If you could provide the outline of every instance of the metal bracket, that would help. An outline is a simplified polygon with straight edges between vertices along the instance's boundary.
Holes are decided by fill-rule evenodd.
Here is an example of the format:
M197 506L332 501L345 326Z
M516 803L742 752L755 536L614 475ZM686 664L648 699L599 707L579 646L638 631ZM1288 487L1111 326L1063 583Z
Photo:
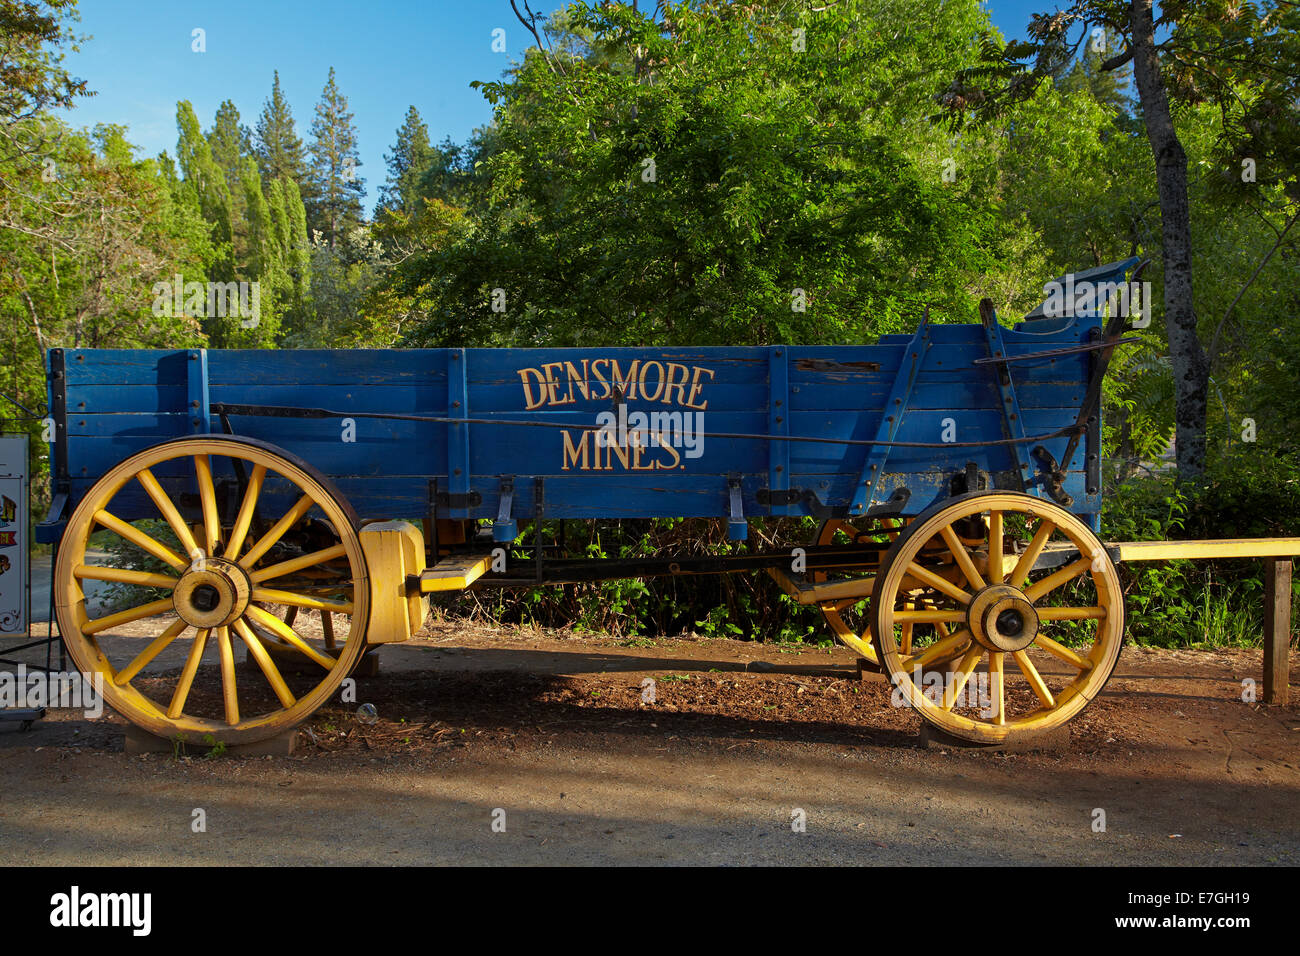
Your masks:
M995 376L1001 399L1001 409L1005 431L1008 439L1025 439L1023 418L1009 370L1005 363L995 364ZM1002 329L998 321L992 301L986 297L980 301L980 316L992 360L1005 358L1005 348ZM1031 485L1032 470L1023 443L1013 443L1007 446L1014 456L1022 490L1041 497L1041 491L1036 484Z
M190 433L195 434L209 433L211 429L211 417L207 354L207 349L187 351L187 388L185 412L189 419Z
M788 436L790 432L789 397L789 369L787 351L782 345L769 349L769 387L768 432L774 436ZM791 447L788 441L774 440L768 442L769 471L768 484L773 491L778 492L789 488ZM784 506L774 499L769 509L772 515L786 515L790 513L788 506Z
M493 524L493 540L497 542L512 542L517 536L517 525L511 514L514 494L514 483L513 476L502 475L500 479L500 493L498 514Z
M475 494L470 491L470 479L469 426L465 423L451 422L446 425L448 483L453 494L449 496L449 501L461 501L462 496ZM468 418L467 358L465 349L448 349L447 356L448 399L448 418ZM449 504L451 512L448 516L453 519L466 519L470 517L464 503ZM481 504L481 500L472 504Z
M1039 464L1044 476L1043 482L1051 498L1057 503L1065 507L1071 506L1074 501L1073 497L1064 491L1063 484L1066 478L1066 474L1060 467L1054 456L1044 446L1038 445L1032 451L1032 455Z
M474 489L467 492L449 492L438 489L439 479L435 478L429 480L429 491L428 504L431 518L456 518L455 514L445 513L454 511L477 507L482 504L482 494Z
M539 582L543 580L544 553L542 540L543 524L545 505L544 478L539 476L534 478L534 560L536 579Z
M1101 489L1101 444L1100 407L1092 409L1086 421L1085 446L1085 488L1088 495L1098 494ZM1090 357L1090 379L1105 373L1105 367L1108 363L1095 351ZM1105 346L1105 331L1098 326L1090 329L1090 337L1098 347ZM1115 344L1136 340L1127 339ZM1069 468L1069 462L1065 462L1065 467Z
M730 516L728 524L728 538L732 541L743 541L748 539L748 524L743 512L742 488L740 475L732 472L728 477Z
M881 420L875 436L875 442L891 442L895 440L904 414L908 407L911 392L930 348L928 312L901 356L897 374L883 410ZM888 444L879 444L870 448L848 509L848 515L856 517L864 515L875 500L883 478L884 470L891 448Z
M889 499L870 508L864 513L863 518L876 518L895 517L900 515L910 498L910 490L901 486L895 489Z
M953 475L950 484L950 495L955 496L969 492L991 490L994 485L989 473L979 468L976 462L968 462L964 470Z

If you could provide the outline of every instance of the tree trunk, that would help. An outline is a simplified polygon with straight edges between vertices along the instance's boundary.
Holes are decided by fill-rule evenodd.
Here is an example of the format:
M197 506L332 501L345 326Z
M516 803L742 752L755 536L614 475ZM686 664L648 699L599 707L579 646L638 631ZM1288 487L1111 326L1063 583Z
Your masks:
M1208 367L1205 353L1199 338L1193 303L1191 232L1187 170L1187 157L1173 124L1168 94L1160 72L1160 61L1154 38L1152 0L1131 0L1130 15L1133 45L1133 68L1149 142L1154 155L1161 219L1165 314L1175 388L1176 455L1179 474L1187 478L1202 475L1206 466L1206 430L1208 390Z

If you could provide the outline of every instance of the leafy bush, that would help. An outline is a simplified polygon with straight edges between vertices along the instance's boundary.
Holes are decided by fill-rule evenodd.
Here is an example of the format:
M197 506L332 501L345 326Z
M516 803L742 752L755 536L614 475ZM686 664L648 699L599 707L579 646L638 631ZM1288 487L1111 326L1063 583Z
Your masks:
M1108 541L1286 536L1300 533L1300 481L1296 476L1296 462L1286 457L1255 455L1244 461L1240 453L1218 461L1200 484L1181 483L1171 475L1126 482L1108 496L1102 518L1102 538ZM1126 600L1128 638L1136 643L1167 647L1216 646L1258 646L1262 640L1264 615L1262 567L1259 559L1130 563L1119 567ZM1300 581L1293 581L1293 610L1300 595Z

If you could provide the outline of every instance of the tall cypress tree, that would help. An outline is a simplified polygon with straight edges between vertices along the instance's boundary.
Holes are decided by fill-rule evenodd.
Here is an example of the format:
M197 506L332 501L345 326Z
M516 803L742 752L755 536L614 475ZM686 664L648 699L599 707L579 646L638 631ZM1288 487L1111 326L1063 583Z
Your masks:
M361 164L358 157L356 132L346 99L337 86L334 70L331 66L311 130L312 184L315 194L306 204L311 229L321 232L332 246L362 219L362 198L365 194L364 181L355 172Z
M224 174L230 199L230 210L234 260L241 271L247 270L250 258L254 255L249 247L248 206L244 184L244 161L252 152L250 131L240 123L240 114L234 103L227 99L219 107L215 115L214 124L207 137L213 160Z
M387 181L381 190L379 208L394 211L412 212L419 190L421 179L431 163L433 155L427 127L413 104L408 109L403 125L397 130L395 143L392 152L384 155L388 171Z
M211 266L210 277L218 281L231 281L235 278L234 233L231 192L224 171L215 160L207 138L203 135L199 122L189 101L179 101L177 108L178 139L177 158L183 176L182 193L185 201L197 208L212 230L210 235L218 253Z

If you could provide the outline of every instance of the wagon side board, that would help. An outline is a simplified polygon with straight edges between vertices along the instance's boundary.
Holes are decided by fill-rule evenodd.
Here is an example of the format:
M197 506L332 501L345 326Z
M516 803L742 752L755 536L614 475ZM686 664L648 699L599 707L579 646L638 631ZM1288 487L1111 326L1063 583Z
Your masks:
M1099 320L1083 317L1001 330L1019 405L1016 431L1009 429L995 365L975 363L990 354L980 325L928 325L923 336L884 336L877 345L679 348L352 350L52 350L51 386L62 406L51 456L70 505L117 462L149 445L178 436L229 431L277 444L330 476L363 519L420 519L436 506L441 517L499 519L526 519L541 511L549 518L734 517L731 487L738 483L742 516L854 514L907 490L907 515L952 494L952 480L972 463L998 487L1022 490L1021 475L1008 437L1050 435L1075 424L1088 384L1091 358L1085 351L1016 361L1016 357L1085 344ZM1086 482L1085 445L1063 466L1074 513L1094 517L1101 498ZM127 519L155 516L146 496L123 501ZM1037 442L1059 458L1069 441L1062 436ZM1040 494L1042 475L1030 475L1022 488ZM293 409L319 409L338 414L307 418ZM664 438L636 440L638 428ZM595 430L604 422L611 429L608 442Z

